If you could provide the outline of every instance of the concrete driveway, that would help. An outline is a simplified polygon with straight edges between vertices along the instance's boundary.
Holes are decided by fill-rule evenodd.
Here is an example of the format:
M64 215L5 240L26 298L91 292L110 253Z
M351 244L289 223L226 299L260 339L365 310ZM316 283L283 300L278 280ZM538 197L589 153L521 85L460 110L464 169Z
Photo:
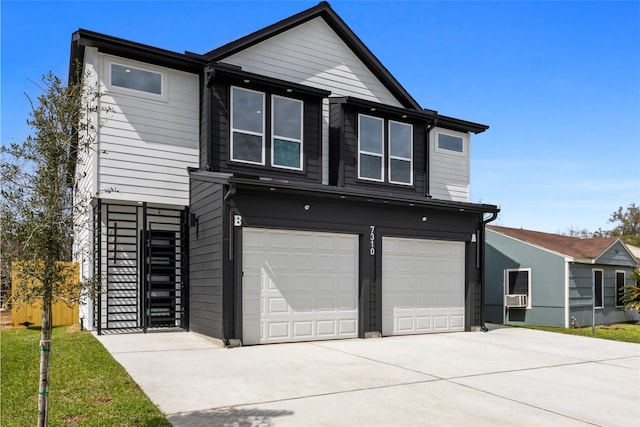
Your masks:
M176 426L470 426L559 426L589 425L608 426L640 426L640 345L515 328L492 327L489 332L471 332L255 346L226 349L197 334L178 332L98 336L99 340Z

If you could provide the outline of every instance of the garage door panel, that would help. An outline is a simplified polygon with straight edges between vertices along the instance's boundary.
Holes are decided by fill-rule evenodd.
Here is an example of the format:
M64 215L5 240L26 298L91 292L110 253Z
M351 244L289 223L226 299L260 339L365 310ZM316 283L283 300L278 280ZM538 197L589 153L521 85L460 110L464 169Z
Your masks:
M383 237L383 331L383 335L393 335L464 330L464 243L432 240Z
M357 275L358 269L357 236L328 233L244 228L243 236L243 342L249 344L357 337ZM260 314L256 313L256 297L266 301L261 303Z

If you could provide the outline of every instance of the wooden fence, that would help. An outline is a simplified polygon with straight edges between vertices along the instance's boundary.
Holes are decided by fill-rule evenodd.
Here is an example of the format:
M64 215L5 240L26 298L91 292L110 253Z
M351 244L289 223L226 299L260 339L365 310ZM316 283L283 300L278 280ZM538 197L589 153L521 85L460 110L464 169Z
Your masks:
M18 304L13 303L11 308L12 314L12 322L14 327L24 326L27 321L29 326L41 326L42 320L41 303L27 304L26 303ZM58 326L77 325L79 322L79 309L77 304L70 305L63 301L56 301L52 306L52 322L53 326ZM20 267L19 263L12 263L12 295L15 295L16 288L22 284L20 275L17 273ZM79 263L64 262L70 269L69 279L77 283L79 280Z

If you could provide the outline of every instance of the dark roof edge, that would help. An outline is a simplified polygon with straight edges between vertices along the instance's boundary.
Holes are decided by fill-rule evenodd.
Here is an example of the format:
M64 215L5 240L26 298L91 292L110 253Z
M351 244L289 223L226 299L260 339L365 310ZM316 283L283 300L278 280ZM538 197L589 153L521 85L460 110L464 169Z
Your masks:
M354 52L358 57L399 101L407 108L422 109L418 103L395 78L349 27L337 14L325 0L317 5L276 23L208 52L204 55L211 60L221 60L229 56L267 39L313 19L321 16L325 21Z
M101 52L119 56L134 60L142 61L183 71L198 73L202 72L202 66L207 63L204 59L191 54L183 54L103 34L83 29L80 29L73 33L72 38L70 65L70 71L76 59L82 63L84 59L84 49L86 46L93 47L97 47Z
M438 113L438 119L437 126L452 130L467 132L472 132L476 134L481 133L489 129L488 125L481 124L468 121L451 117L440 115Z
M290 192L311 192L328 196L342 197L373 201L397 205L429 207L439 209L452 210L476 213L497 213L501 210L495 205L481 204L433 199L419 199L394 195L387 193L373 193L369 191L365 192L349 188L306 183L293 182L284 180L251 178L239 177L231 175L193 169L189 169L189 177L222 184L233 184L245 186L279 190Z
M347 104L358 108L367 109L371 111L379 111L387 114L398 115L401 119L403 115L409 118L424 120L433 122L437 115L437 112L432 110L423 110L425 109L416 110L412 108L405 108L392 106L351 96L345 96L341 97L329 97L330 103Z

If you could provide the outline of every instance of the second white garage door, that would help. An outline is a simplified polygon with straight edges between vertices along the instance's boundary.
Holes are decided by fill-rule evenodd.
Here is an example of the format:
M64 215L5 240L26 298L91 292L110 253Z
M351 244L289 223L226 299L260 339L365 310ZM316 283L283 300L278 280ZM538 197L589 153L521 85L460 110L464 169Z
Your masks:
M383 335L395 335L453 331L464 331L464 300L464 242L441 241L418 239L383 237L382 293L383 323Z
M243 344L257 344L358 337L358 297L358 240L357 235L317 232L243 228Z

